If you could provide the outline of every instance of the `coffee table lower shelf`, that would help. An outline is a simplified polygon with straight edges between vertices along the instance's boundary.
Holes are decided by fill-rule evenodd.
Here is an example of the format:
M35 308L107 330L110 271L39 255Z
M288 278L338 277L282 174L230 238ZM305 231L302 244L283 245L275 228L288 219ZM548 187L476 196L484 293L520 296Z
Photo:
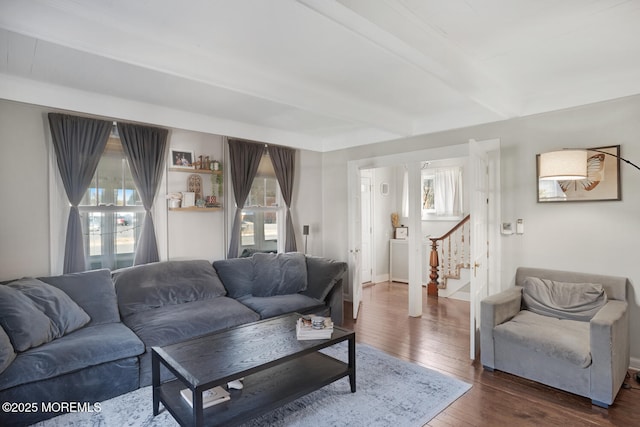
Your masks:
M207 408L203 412L205 426L227 426L240 424L279 407L283 405L344 377L349 376L350 372L348 364L321 353L313 352L255 373L245 377L243 390L230 390L232 400ZM187 387L180 381L175 380L162 384L159 388L159 397L164 406L182 426L189 425L194 425L193 410L180 395L180 390Z

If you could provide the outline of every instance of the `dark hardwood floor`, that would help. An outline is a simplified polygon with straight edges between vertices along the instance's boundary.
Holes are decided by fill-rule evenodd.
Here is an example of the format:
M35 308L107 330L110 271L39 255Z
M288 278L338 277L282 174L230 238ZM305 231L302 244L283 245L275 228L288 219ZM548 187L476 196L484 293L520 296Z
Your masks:
M352 304L345 303L345 326L355 330L358 342L368 344L396 357L416 363L473 384L471 390L443 411L427 425L435 427L452 426L640 426L640 384L630 377L626 382L633 388L620 390L614 404L607 410L591 405L590 400L505 373L484 371L479 360L474 362L469 359L469 303L452 299L427 297L426 288L423 293L423 315L419 318L408 317L408 297L406 284L391 282L365 287L358 320L352 321Z

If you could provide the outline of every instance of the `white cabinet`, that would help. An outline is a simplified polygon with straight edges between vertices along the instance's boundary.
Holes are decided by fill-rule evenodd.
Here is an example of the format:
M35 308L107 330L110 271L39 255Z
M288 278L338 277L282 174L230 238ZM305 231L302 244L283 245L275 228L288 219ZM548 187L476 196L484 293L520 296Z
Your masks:
M408 240L404 239L390 239L390 256L389 265L390 281L392 281L408 283ZM422 277L423 285L427 285L429 281L428 248L428 242L424 241L422 243L422 257L423 261L422 266Z

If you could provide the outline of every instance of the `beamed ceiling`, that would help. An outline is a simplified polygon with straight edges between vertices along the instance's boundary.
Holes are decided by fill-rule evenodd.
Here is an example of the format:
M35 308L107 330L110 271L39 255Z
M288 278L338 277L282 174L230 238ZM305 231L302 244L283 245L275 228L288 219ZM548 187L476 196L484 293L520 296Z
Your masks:
M556 110L640 93L640 0L136 0L0 0L0 98L119 118L266 141L318 151L327 151Z

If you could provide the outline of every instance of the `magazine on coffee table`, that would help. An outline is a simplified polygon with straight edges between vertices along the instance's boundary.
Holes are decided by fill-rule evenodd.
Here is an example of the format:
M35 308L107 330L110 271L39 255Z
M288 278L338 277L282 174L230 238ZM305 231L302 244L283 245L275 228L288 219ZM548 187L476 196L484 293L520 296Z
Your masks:
M230 400L230 396L229 392L220 386L218 386L211 389L204 391L202 394L203 409L207 408L220 403ZM193 407L192 393L190 389L183 389L180 393L185 401L189 404L190 407Z

